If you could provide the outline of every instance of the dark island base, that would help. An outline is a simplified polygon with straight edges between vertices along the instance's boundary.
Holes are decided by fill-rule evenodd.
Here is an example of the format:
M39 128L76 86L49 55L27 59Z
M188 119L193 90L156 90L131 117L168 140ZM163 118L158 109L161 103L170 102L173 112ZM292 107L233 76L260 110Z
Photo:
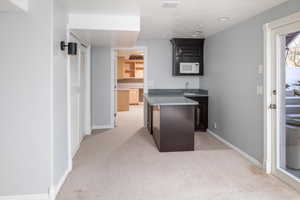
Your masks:
M195 106L190 106L185 105L181 106L150 106L150 109L148 111L152 112L152 132L151 129L149 130L153 133L153 137L158 148L160 152L190 151L194 151L194 112Z

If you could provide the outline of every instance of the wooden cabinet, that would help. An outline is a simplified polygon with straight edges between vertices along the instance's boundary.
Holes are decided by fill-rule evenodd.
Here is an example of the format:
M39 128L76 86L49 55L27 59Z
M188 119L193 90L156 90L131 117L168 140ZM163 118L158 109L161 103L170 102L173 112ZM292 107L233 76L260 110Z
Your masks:
M194 106L185 105L181 106L177 106L152 106L152 134L155 142L160 152L188 151L193 151L194 149Z
M203 57L204 39L176 38L175 38L171 40L173 47L172 52L173 50L173 68L172 72L173 76L199 76L204 74L203 70L204 60L203 62ZM199 73L195 74L191 73L193 74L180 73L180 63L199 63Z
M131 105L135 105L139 104L139 89L129 89L129 104Z
M142 60L130 60L126 59L123 57L118 57L118 80L125 79L140 79L144 78L144 61Z
M130 91L128 90L118 90L117 95L117 110L118 112L123 111L129 111L129 95Z

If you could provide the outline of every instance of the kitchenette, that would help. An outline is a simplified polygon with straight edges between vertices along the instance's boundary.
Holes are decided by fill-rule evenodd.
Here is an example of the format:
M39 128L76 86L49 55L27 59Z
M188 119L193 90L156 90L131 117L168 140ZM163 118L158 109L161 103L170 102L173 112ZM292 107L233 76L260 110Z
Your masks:
M206 131L208 124L208 91L203 90L159 89L153 89L155 90L150 90L148 94L145 94L145 99L147 111L147 128L149 132L153 137L156 144L160 152L187 151L194 151L194 135L195 131Z
M157 147L160 152L189 151L193 151L195 143L194 138L195 131L201 131L205 132L208 126L208 91L200 89L188 89L188 82L186 82L185 89L149 89L148 93L144 95L145 109L147 113L146 116L146 123L148 131L152 135ZM173 57L172 75L175 77L180 77L182 78L192 76L203 76L204 72L203 59L203 55L204 39L184 39L180 38L171 40Z

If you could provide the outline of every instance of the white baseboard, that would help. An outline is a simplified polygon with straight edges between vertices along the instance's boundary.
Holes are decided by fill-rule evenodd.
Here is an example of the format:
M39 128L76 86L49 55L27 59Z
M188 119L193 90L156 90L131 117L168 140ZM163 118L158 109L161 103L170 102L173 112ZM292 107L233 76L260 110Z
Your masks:
M96 125L92 127L93 130L102 129L110 129L114 128L114 125L112 124L108 124L110 125L99 125L101 126Z
M49 195L47 194L34 194L30 195L25 195L9 196L0 196L0 200L49 200Z
M212 131L208 129L207 132L217 139L225 144L231 148L236 151L251 162L257 166L261 168L263 168L263 165L257 160L248 154L232 144L227 141Z
M57 185L53 186L50 192L50 196L49 194L50 197L49 200L55 200L65 181L67 177L71 171L71 168L68 168L64 174L59 181Z
M85 131L85 135L91 135L92 131L90 128L89 130Z

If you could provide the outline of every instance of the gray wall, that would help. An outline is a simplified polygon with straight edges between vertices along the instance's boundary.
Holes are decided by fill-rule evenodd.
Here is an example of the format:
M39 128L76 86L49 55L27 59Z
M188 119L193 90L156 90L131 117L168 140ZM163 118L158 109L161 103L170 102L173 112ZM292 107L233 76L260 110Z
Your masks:
M60 0L54 0L53 12L53 35L54 39L53 48L53 100L53 162L53 178L54 184L56 187L61 178L65 173L68 168L68 150L67 109L67 53L60 50L60 41L66 41L67 25L67 13L63 6L61 5Z
M257 67L263 63L263 24L288 15L300 11L300 0L290 0L290 1L263 13L245 22L210 37L206 39L205 58L205 69L207 73L210 99L209 106L209 129L213 131L229 142L246 152L261 162L263 162L263 96L258 96L256 90L257 85L263 85L263 75L258 75ZM214 129L213 124L217 122L217 129Z
M149 88L160 89L172 89L185 88L185 82L189 80L189 88L199 88L199 86L204 89L207 88L206 80L205 77L188 77L190 76L182 77L178 77L172 76L172 46L169 40L140 40L137 42L137 46L146 46L148 49L148 84Z
M51 32L50 19L50 0L30 0L30 10L27 14L21 13L0 13L0 41L1 45L0 52L0 91L1 95L0 102L0 136L0 156L1 160L0 169L0 196L47 193L50 182L50 88L51 84L50 77L51 72L50 61L51 46L50 39Z
M91 49L92 81L92 127L99 126L106 126L111 124L111 110L110 112L111 106L111 48L99 48L95 47Z
M178 88L185 88L185 81L189 81L189 88L199 88L207 89L207 81L205 77L176 77L172 76L172 48L169 40L139 40L136 45L139 46L144 46L148 48L148 88L155 88L167 89ZM94 47L92 50L92 126L102 126L111 124L110 108L111 104L110 92L111 76L111 53L110 48L104 48Z

